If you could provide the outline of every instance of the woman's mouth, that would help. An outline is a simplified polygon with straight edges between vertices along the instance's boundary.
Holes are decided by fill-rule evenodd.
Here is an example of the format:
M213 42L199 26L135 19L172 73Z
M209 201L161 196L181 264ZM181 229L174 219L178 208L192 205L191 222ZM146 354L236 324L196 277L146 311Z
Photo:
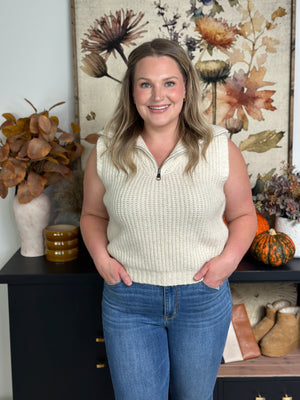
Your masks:
M167 107L168 109L170 105L163 105L161 106L148 106L149 109L155 111L162 111L167 109Z

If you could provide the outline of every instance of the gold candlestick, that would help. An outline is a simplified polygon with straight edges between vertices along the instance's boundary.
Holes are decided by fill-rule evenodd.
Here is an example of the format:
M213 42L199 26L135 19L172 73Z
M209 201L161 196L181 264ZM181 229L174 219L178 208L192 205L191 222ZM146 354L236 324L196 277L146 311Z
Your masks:
M282 400L293 400L291 396L290 398L287 394L283 397L282 396Z
M255 400L266 400L265 397L261 397L261 395L258 396L258 398L257 396Z

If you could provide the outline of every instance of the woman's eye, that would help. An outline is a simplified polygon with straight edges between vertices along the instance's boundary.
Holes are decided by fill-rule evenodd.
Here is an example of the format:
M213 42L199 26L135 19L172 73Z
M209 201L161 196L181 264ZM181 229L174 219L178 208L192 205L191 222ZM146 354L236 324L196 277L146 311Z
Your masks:
M168 81L167 83L166 81L166 86L169 87L171 87L175 85L175 82L173 81Z
M147 82L143 82L142 84L141 82L141 87L144 88L149 88L150 86L151 85Z

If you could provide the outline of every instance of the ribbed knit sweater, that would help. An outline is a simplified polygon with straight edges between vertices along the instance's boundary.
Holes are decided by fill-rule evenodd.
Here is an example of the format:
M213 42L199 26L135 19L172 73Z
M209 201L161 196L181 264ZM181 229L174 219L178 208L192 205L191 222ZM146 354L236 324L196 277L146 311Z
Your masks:
M104 201L109 217L107 233L109 254L122 264L134 282L165 286L188 284L195 283L193 276L207 261L221 253L227 240L228 230L222 219L225 206L224 184L228 177L229 171L227 130L214 126L214 137L206 152L206 161L202 156L191 177L184 172L187 161L187 151L180 141L160 169L141 136L137 139L134 157L138 172L130 178L122 171L118 171L111 161L109 152L104 152L106 148L102 136L97 143L97 172L105 187Z

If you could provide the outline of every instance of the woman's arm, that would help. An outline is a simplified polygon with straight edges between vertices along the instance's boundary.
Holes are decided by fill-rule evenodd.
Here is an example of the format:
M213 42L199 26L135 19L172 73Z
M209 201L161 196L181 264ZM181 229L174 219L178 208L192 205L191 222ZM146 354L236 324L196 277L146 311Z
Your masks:
M228 225L229 235L228 239L223 251L220 255L207 262L204 266L194 277L195 281L203 278L208 285L214 287L220 286L234 271L250 246L256 233L257 219L252 197L247 168L242 155L239 150L231 140L229 140L229 176L224 188L226 199L225 218Z
M106 208L103 202L103 197L105 193L105 188L97 173L96 148L93 148L86 165L84 177L84 195L83 204L80 222L81 231L84 242L91 256L98 271L105 281L111 284L117 283L121 278L126 285L131 285L131 279L121 264L110 256L107 250L107 234L108 216Z

